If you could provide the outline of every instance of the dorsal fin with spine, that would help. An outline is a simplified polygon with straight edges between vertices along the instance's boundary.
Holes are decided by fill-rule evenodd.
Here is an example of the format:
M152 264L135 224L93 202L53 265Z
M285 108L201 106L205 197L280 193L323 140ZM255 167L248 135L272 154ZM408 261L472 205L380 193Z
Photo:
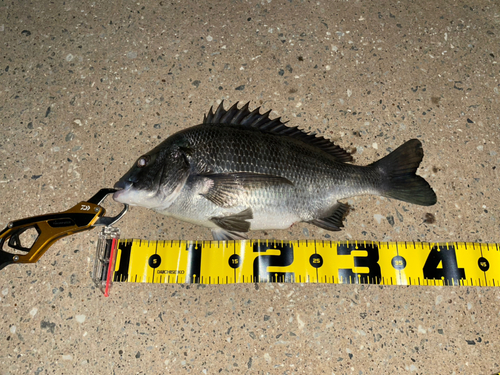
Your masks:
M281 135L291 137L302 141L303 142L316 147L333 156L340 162L351 162L353 159L350 153L321 136L317 136L305 132L297 127L287 127L280 117L273 120L269 118L270 111L260 114L260 106L251 112L248 110L249 102L244 105L241 109L238 109L238 101L232 107L227 110L223 108L223 100L214 114L212 106L207 115L204 115L203 124L228 124L246 126L254 128L277 135Z

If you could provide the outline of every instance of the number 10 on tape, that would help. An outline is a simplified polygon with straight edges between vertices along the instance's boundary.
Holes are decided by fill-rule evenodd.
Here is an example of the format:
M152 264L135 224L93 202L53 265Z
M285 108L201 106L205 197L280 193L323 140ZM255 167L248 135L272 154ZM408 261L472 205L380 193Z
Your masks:
M368 284L391 285L454 285L477 286L500 286L500 249L498 244L485 244L456 242L450 243L378 242L355 241L351 242L313 241L304 240L296 241L249 240L239 241L162 241L120 240L113 278L114 282L222 284L263 282Z

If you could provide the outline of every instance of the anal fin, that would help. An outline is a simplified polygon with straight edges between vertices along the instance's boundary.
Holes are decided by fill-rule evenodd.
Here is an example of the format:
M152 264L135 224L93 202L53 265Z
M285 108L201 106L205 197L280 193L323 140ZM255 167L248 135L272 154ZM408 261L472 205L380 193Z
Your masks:
M340 231L343 226L343 221L348 211L349 207L348 205L340 202L337 202L332 208L332 213L328 217L315 219L307 222L314 225L315 225L326 230L335 231Z

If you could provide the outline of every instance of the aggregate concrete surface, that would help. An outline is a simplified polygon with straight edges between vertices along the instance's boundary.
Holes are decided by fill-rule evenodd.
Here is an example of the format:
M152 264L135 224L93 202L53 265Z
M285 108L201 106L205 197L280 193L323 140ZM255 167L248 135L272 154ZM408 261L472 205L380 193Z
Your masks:
M342 232L329 232L304 223L282 231L254 232L253 238L341 240L499 242L499 108L500 4L496 1L273 1L57 1L37 0L0 2L0 227L5 227L10 220L68 209L104 187L112 187L138 157L176 131L199 123L212 104L247 102L308 131L314 131L355 152L355 164L370 164L412 137L422 140L425 155L418 173L429 181L438 196L438 204L427 208L369 195L348 200L353 209ZM94 230L60 240L35 264L11 265L0 271L0 374L207 374L230 373L261 374L492 374L500 371L500 289L492 287L459 287L296 284L190 285L115 284L108 299L92 285L91 274L98 231ZM210 240L209 230L168 218L142 208L132 208L120 223L123 238Z

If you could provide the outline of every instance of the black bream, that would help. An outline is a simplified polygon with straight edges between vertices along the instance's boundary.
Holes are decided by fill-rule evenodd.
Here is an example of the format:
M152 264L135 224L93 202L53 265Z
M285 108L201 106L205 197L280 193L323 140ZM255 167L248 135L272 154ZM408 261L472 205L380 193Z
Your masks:
M295 127L287 127L279 118L272 120L268 118L270 111L261 115L258 108L250 113L248 103L238 110L236 102L227 112L221 103L214 114L211 108L201 124L175 133L155 148L138 159L133 166L115 185L119 191L114 194L114 199L119 202L150 208L157 212L199 225L211 228L215 239L246 239L248 230L285 229L297 222L306 222L328 230L336 231L343 227L342 221L349 207L337 200L365 194L379 195L421 205L432 205L436 203L436 195L427 182L415 173L423 157L422 143L416 139L410 140L383 158L367 166L351 165L352 156L329 140L306 133Z

